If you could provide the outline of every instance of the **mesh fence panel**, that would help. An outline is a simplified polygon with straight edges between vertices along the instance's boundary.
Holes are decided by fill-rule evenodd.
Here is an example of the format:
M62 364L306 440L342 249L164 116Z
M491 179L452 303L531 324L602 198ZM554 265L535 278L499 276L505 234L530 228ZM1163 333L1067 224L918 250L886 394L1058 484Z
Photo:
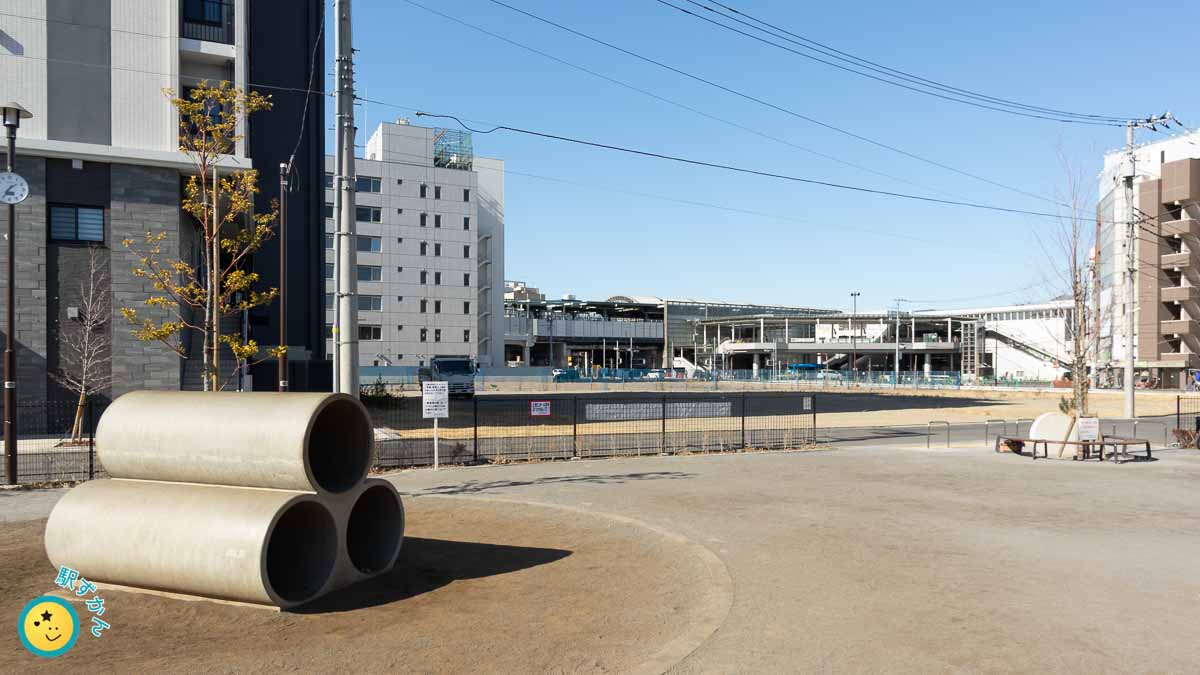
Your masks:
M16 482L24 483L72 480L83 480L108 476L97 461L92 440L95 427L104 406L97 403L87 402L80 412L77 401L37 401L17 403L17 461ZM0 462L0 476L7 484L7 461Z

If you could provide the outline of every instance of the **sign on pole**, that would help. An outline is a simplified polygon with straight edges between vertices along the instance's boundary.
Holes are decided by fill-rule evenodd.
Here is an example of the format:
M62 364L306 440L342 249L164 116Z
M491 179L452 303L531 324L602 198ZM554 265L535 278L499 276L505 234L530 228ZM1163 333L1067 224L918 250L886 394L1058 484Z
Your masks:
M1079 441L1087 441L1091 442L1098 441L1100 437L1100 420L1096 417L1079 417L1077 420L1077 432Z
M428 381L422 383L422 415L424 419L434 419L433 456L433 468L437 471L439 464L439 436L438 419L449 418L449 402L448 383Z
M530 401L530 415L534 417L541 416L551 416L551 401L547 400L536 400L534 401Z

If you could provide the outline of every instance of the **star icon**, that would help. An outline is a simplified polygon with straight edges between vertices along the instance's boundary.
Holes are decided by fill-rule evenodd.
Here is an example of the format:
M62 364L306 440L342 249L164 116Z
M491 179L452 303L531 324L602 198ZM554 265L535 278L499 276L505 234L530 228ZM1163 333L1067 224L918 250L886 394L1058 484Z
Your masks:
M42 619L45 621L50 621L52 616L52 614L48 611L44 611L41 615Z

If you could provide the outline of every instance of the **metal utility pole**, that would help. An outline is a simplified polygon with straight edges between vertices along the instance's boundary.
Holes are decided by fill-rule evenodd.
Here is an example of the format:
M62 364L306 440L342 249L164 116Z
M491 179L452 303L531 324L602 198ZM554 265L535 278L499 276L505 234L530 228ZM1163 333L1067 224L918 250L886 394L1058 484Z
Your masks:
M355 138L353 60L351 20L351 0L335 0L335 12L337 16L336 51L337 88L336 93L338 148L337 175L337 193L340 197L336 205L338 228L334 243L336 259L335 275L337 313L333 334L334 344L335 391L355 396L359 395L357 312L355 305L357 273L355 237L355 178L354 145Z
M856 332L854 322L857 312L857 299L861 294L861 292L850 292L852 298L853 306L850 324L852 343L851 371L852 383L856 378Z
M900 371L900 303L906 301L902 298L896 298L895 321L895 333L894 337L895 341L894 374L894 389L898 387Z
M33 115L17 103L7 103L2 106L3 122L7 132L7 171L0 175L0 200L7 205L7 234L6 342L3 367L4 383L4 442L6 479L9 484L16 484L18 480L18 466L17 415L15 335L16 331L15 308L15 240L16 204L24 200L29 195L29 187L25 180L15 173L15 157L17 132L21 119L29 119Z
M279 346L285 350L278 356L278 391L283 392L288 391L288 362L286 350L287 342L287 247L287 231L286 210L288 187L288 173L290 169L290 163L280 163L279 196L279 217L280 231L279 242L280 260L279 301L280 305L279 318Z
M1126 125L1126 150L1128 162L1123 180L1127 214L1126 233L1125 326L1126 347L1124 375L1124 416L1130 419L1134 418L1136 414L1134 381L1135 365L1135 319L1137 300L1135 296L1135 277L1138 272L1138 264L1135 253L1135 246L1137 239L1138 220L1134 200L1134 182L1137 174L1136 167L1136 155L1134 145L1134 130L1141 127L1157 132L1157 126L1169 127L1172 121L1178 126L1182 126L1171 113L1166 113L1139 120L1127 120ZM1156 212L1152 217L1158 217Z

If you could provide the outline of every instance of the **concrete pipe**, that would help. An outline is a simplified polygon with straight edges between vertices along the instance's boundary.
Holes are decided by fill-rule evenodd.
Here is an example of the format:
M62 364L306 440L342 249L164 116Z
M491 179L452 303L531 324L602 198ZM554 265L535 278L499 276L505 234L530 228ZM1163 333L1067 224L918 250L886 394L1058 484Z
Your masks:
M341 588L365 579L385 573L393 568L399 555L404 536L405 516L402 500L393 484L383 479L368 479L364 484L350 493L336 496L328 500L338 522L339 548L336 571L327 591Z
M71 489L55 506L46 525L45 542L48 557L55 566L73 567L89 580L142 588L285 607L298 605L313 599L328 586L336 564L339 546L337 520L313 494L260 489L123 480L96 480Z
M340 394L255 392L251 393L136 391L117 398L102 415L96 435L98 458L112 477L311 491L327 494L346 492L360 483L372 465L373 431L367 411L356 398Z

